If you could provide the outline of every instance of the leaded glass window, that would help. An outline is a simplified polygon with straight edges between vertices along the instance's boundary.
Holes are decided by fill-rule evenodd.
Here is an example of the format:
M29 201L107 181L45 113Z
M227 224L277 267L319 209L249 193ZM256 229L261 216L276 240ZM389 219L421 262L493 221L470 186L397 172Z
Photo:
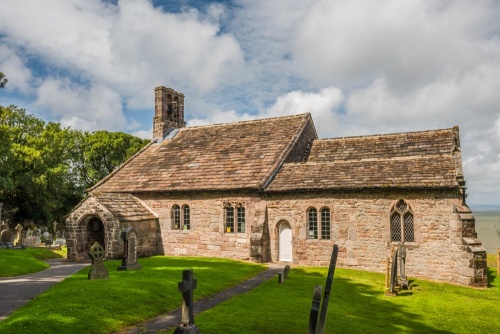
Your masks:
M414 233L414 216L412 211L408 203L401 198L394 206L391 211L390 219L391 233L391 242L415 242Z
M189 230L190 228L190 209L188 205L184 205L186 206L183 206L183 229L185 230Z
M317 210L314 208L310 208L308 211L308 225L309 239L318 239L318 227Z
M240 207L237 208L237 232L240 233L245 233L245 208L240 206Z
M330 239L330 210L327 208L323 208L321 211L321 239Z
M234 233L234 207L229 204L227 204L225 208L225 225L226 233Z
M180 212L180 208L178 205L174 205L172 208L172 228L175 229L180 229L181 227Z

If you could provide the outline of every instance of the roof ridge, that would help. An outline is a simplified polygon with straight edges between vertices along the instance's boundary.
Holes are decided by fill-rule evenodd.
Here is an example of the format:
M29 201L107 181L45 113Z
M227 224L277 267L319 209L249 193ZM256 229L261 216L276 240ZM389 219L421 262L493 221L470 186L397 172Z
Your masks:
M246 120L234 122L220 123L201 125L191 126L187 126L179 129L182 131L193 129L213 127L232 126L239 124L250 123L264 122L273 120L291 118L300 118L311 114L308 112L304 113L303 113L291 115L279 116L271 117Z
M449 131L453 132L454 128L454 127L450 128L445 128L430 130L411 131L409 132L399 132L380 134L363 135L353 136L336 137L328 138L323 138L315 140L316 141L329 141L345 139L352 139L376 137L387 137L401 135L415 134L426 133L431 133Z
M375 162L380 161L394 161L424 159L434 159L436 156L453 158L453 155L443 154L430 154L428 155L421 155L403 156L387 158L377 158L355 159L344 160L322 161L316 161L294 162L287 162L286 165L302 165L306 164L315 165L344 164L356 162L366 162L371 161Z

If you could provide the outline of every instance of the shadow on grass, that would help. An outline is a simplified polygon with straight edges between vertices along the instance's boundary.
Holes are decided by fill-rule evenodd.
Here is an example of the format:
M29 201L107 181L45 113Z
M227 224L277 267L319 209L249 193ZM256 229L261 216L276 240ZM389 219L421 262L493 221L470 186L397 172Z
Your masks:
M284 284L278 284L272 279L248 293L236 296L197 316L196 323L202 332L211 333L219 332L232 333L303 333L307 331L313 291L315 285L325 286L326 272L316 270L293 268L290 273L290 279L285 280ZM426 324L422 316L408 311L405 306L394 302L398 297L388 297L383 294L383 286L368 283L371 278L381 279L373 273L351 272L355 275L364 275L360 281L367 280L367 284L355 282L347 277L352 273L337 269L333 282L324 333L442 333L452 333ZM412 291L403 300L411 298Z
M496 274L497 270L496 268L488 267L487 272L488 288L494 287L495 285L494 283L496 279L498 279L497 275Z

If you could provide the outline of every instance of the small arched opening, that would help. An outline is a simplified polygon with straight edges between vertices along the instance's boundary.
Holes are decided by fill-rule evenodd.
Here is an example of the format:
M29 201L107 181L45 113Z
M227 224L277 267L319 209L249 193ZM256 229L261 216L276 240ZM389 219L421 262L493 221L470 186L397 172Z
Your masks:
M286 221L282 221L279 225L279 240L278 255L279 261L284 261L289 262L293 261L293 247L292 230L289 223Z
M103 222L97 217L93 217L88 220L86 227L86 243L85 252L89 251L91 246L96 242L105 248L105 231Z

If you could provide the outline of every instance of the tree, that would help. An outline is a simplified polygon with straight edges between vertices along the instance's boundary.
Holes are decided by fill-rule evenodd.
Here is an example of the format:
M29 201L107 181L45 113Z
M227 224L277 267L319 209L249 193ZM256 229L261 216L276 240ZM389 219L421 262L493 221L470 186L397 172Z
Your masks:
M89 133L62 127L59 123L47 123L29 114L23 109L12 106L6 107L0 106L0 186L0 202L4 202L5 210L16 213L10 220L15 224L19 222L32 221L38 224L48 224L54 222L63 223L63 217L86 195L86 189L94 184L111 172L148 142L125 133L100 131Z
M89 188L94 185L118 167L125 161L146 145L149 141L121 132L96 131L92 133L84 133L83 138L83 144L79 149L81 161L78 164L80 172L80 180L82 180L85 188Z
M5 79L5 75L1 72L0 73L0 88L4 88L8 81L6 77Z

